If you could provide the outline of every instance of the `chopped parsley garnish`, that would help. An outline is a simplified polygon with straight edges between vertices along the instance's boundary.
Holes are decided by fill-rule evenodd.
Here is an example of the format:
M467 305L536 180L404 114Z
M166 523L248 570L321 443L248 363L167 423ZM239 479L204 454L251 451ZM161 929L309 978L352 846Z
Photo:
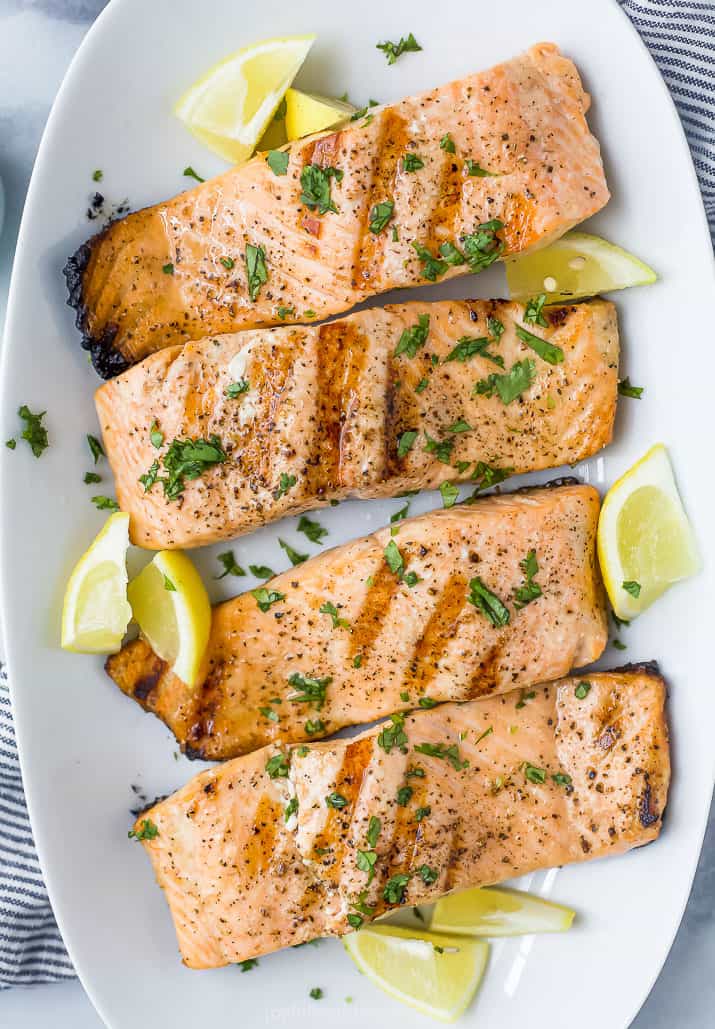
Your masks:
M198 479L207 469L225 461L227 456L217 436L213 435L208 439L174 439L162 459L164 468L167 473L163 478L158 475L159 467L158 462L154 462L149 471L139 478L147 491L157 482L162 482L166 499L177 500L185 490L185 481Z
M637 599L640 595L641 589L640 583L634 580L622 581L622 588L632 596Z
M101 443L95 436L88 434L87 439L88 445L95 464L103 457L106 456Z
M301 516L298 523L297 531L304 533L312 543L320 543L323 536L328 535L328 530L324 528L317 522L305 516Z
M32 413L26 405L21 405L18 410L18 415L25 423L25 427L20 437L28 442L33 454L36 458L40 457L49 444L47 429L42 424L42 420L47 412L44 411L38 414Z
M171 592L176 592L176 587L172 581L164 573L163 578L163 585L165 590Z
M421 806L416 809L414 817L414 821L419 823L431 814L431 808L428 804L427 806Z
M627 645L618 639L614 639L611 644L618 650L623 650L627 649Z
M293 307L279 306L277 310L277 316L282 320L289 316L295 316L295 308Z
M430 709L438 705L438 701L428 696L424 696L419 699L419 707L425 709Z
M467 759L460 759L458 744L451 744L448 746L442 743L435 744L429 743L415 744L414 751L443 760L447 760L456 771L460 771L468 767L469 763Z
M132 838L139 841L146 840L153 840L159 835L158 828L151 819L147 818L141 820L138 830L133 829L128 832L128 838Z
M403 331L394 352L395 356L399 356L405 353L409 358L414 358L419 350L423 347L429 335L430 317L424 314L418 316L418 320L417 324Z
M284 778L288 777L290 768L288 757L282 753L277 753L266 761L265 769L271 779Z
M263 247L246 244L245 259L247 274L247 281L249 294L251 301L255 302L261 288L268 280L268 274L266 265L265 252Z
M245 959L237 963L242 973L249 971L254 968L258 966L258 959L252 958Z
M496 218L478 226L473 233L461 237L467 262L473 272L478 272L491 265L501 254L504 248L503 242L495 234L504 227L502 222Z
M553 366L564 362L564 353L562 348L547 341L535 335L519 325L515 325L515 329L517 337L526 344L545 361Z
M274 577L277 574L268 566L250 564L249 567L251 574L258 578L267 579Z
M233 258L227 257L221 257L219 260L223 267L228 270L232 270L235 266L235 262Z
M543 293L528 300L525 308L523 317L524 321L533 324L537 324L545 328L549 328L549 323L542 311L544 305L546 300L546 294Z
M274 500L277 500L284 496L296 484L297 480L296 476L285 473L281 473L279 483L279 487L273 493Z
M629 377L626 378L618 382L618 392L620 395L632 398L640 399L644 391L644 387L637 387L631 385Z
M101 169L95 169L92 175L92 180L96 182L101 182L103 178L103 173Z
M325 797L325 802L328 807L338 810L347 806L349 802L345 796L336 791L334 791Z
M310 319L312 319L316 317L316 313L313 309L309 309L304 312L304 317Z
M382 826L381 821L377 816L371 816L369 820L368 827L366 834L366 839L369 845L373 848L376 846Z
M171 262L166 262L162 267L162 272L167 275L174 275L174 264Z
M6 447L11 450L15 450L17 444L15 438L9 438L5 443ZM86 474L91 474L90 472ZM94 481L93 479L89 481Z
M454 445L454 439L442 440L433 439L425 431L425 449L427 452L434 453L438 461L444 464L450 464L452 452Z
M398 789L396 796L396 801L399 806L407 806L414 792L412 786L405 786Z
M487 321L487 327L490 334L498 343L505 330L503 323L500 320L493 316L488 316Z
M479 744L481 741L493 733L493 726L489 725L475 740L475 745Z
M423 863L416 871L422 880L427 885L431 885L438 879L439 875L438 871Z
M480 380L474 387L474 394L492 397L496 393L504 405L510 404L530 388L536 377L536 370L535 363L531 358L515 363L508 372L504 374L492 373L485 379Z
M309 556L308 554L302 554L297 551L281 538L279 538L278 541L280 546L284 550L292 565L295 566L300 564L307 560Z
M481 167L478 162L471 159L466 159L465 164L469 177L498 177L500 173L492 172Z
M503 369L504 365L503 356L489 352L488 347L494 340L487 337L472 338L464 336L459 339L456 345L444 360L445 362L454 361L465 362L475 355L482 356Z
M447 427L446 431L455 434L471 431L473 431L472 427L464 419L460 418L451 425Z
M519 609L542 595L541 587L534 580L534 579L539 570L535 549L530 549L525 558L519 562L519 566L524 576L525 580L523 584L515 590L514 597L514 604L515 608Z
M101 495L90 498L92 502L98 510L119 511L119 503L114 499Z
M526 705L527 701L535 698L536 694L534 690L527 691L523 689L520 692L520 696L518 701L516 702L515 707L517 709L523 709Z
M389 521L394 525L408 516L409 508L409 502L400 509L392 514ZM391 531L393 535L397 532L397 528L393 528Z
M391 725L385 723L377 739L378 745L388 753L395 747L406 753L408 738L404 729L405 721L405 716L400 713L394 713L391 717Z
M487 464L479 460L471 477L472 481L478 483L474 493L475 497L481 491L492 487L507 479L513 472L513 468L505 468L501 469Z
M101 482L101 476L94 472L85 472L84 480L83 480L85 484L95 484Z
M404 900L405 891L411 877L406 873L398 873L390 878L385 885L383 891L383 898L387 903L396 904L401 904Z
M309 992L309 996L313 999L322 999L324 995L323 990L318 987L313 987Z
M327 686L333 681L332 676L314 677L303 676L301 673L295 672L288 679L289 684L295 688L296 692L290 695L287 699L297 702L312 703L317 710L321 709L325 701Z
M530 782L536 784L543 784L546 779L546 771L528 762L523 762L522 769L526 779Z
M391 65L404 53L409 52L417 52L423 49L416 40L412 32L405 37L401 37L398 43L387 41L377 44L376 48L382 51L386 56L388 64Z
M440 148L444 150L449 153L454 154L456 151L456 146L449 133L446 133L440 141Z
M427 388L429 384L429 378L422 378L415 387L415 393L419 394L423 392Z
M455 485L449 482L445 482L441 484L439 488L443 504L443 508L447 509L452 507L456 503L459 493L459 488Z
M349 622L345 619L340 617L338 608L331 602L324 602L319 609L319 612L323 614L328 614L332 620L332 626L334 629L339 628L349 629Z
M506 626L510 620L510 613L499 597L486 587L481 578L477 577L470 580L470 594L467 600L474 605L495 627Z
M405 774L406 778L425 778L425 773L424 769L420 766L413 766L408 769Z
M308 736L311 736L324 733L326 727L324 722L320 719L313 720L309 719L305 723L305 731Z
M401 434L398 440L397 452L398 458L404 458L411 449L417 439L418 433L416 430L408 430Z
M303 168L300 179L302 190L300 197L300 201L311 210L317 210L319 214L323 215L329 211L337 213L337 209L331 198L331 178L335 178L338 183L343 179L343 171L332 167L323 167L311 163Z
M270 721L275 723L279 723L279 716L277 712L271 707L265 706L258 709L260 713Z
M394 540L390 540L384 551L384 557L391 571L398 576L399 580L404 582L408 587L414 587L419 580L417 575L413 572L404 573L404 560L397 545Z
M403 170L408 173L415 172L424 168L424 162L420 156L411 152L408 152L404 154L402 161L403 165Z
M353 659L352 663L354 668L358 668L358 669L362 666L363 654L357 654Z
M150 440L155 449L161 449L164 443L164 434L159 428L158 424L155 420L150 427ZM90 449L94 452L94 448L90 441ZM94 437L88 437L88 440L94 440ZM95 455L95 464L97 459Z
M349 120L352 122L359 120L367 115L368 107L372 108L373 107L378 106L378 102L373 99L368 100L368 105L357 110L352 114Z
M422 274L425 279L433 282L446 273L448 266L448 262L436 257L425 247L413 240L412 245L416 252L419 259L423 264Z
M290 798L284 812L285 821L288 822L293 815L297 813L299 806L298 798L294 796Z
M264 587L260 587L251 591L251 595L255 598L258 607L264 613L268 612L272 604L285 600L285 595L275 590L269 590Z
M560 772L551 775L551 779L558 785L563 786L569 788L572 784L572 777L565 773Z
M374 877L377 858L376 852L372 850L358 850L356 854L356 865L359 870L365 872L368 876L368 885Z
M378 234L386 227L393 216L394 208L394 203L391 201L383 201L375 205L372 209L370 214L369 229L374 234Z
M186 166L183 172L183 176L195 179L197 182L202 183L206 180L200 176L191 166Z
M278 150L270 150L266 157L266 161L273 173L277 176L283 176L287 174L289 162L289 152Z
M585 699L590 691L592 687L591 683L587 681L581 681L575 688L574 692L576 699Z
M250 390L250 384L248 380L244 379L239 379L241 380L228 384L225 390L225 395L231 399L234 399L247 392Z

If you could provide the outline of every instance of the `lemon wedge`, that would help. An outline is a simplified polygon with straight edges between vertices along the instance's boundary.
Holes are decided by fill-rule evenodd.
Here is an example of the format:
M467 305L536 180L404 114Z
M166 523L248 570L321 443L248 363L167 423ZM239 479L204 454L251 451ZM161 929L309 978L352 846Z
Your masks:
M286 103L286 113L285 124L288 140L292 141L334 126L347 119L355 112L356 108L348 102L317 95L307 94L291 88L287 90L285 97Z
M548 247L506 261L506 275L511 297L520 301L542 293L546 294L548 303L562 302L606 292L656 282L657 276L653 269L625 250L597 236L579 232L569 232Z
M195 685L199 676L203 656L208 642L211 623L211 606L205 587L195 567L186 555L178 551L161 551L153 559L129 585L128 596L134 618L156 654L172 666L173 673L189 686Z
M232 163L238 163L249 158L272 119L284 95L304 61L315 39L314 35L280 37L259 42L238 51L213 67L190 87L175 106L175 113L191 132L212 150Z
M485 941L391 926L373 926L348 935L343 942L348 953L360 970L377 986L393 997L440 1021L452 1022L466 1009L480 984L487 962L489 947Z
M80 559L73 570L66 588L62 612L61 645L63 649L83 653L115 653L119 650L131 616L131 610L127 600L126 556L129 544L129 514L117 512L110 516L92 544Z
M573 910L523 892L508 890L483 888L469 890L448 895L440 899L435 906L430 926L433 931L480 936L511 936L524 934L567 931L570 927L576 914Z
M598 525L598 552L602 575L615 614L620 618L629 620L642 612L671 585L696 573L700 565L696 542L679 495L666 449L661 443L653 447L610 488L603 502Z

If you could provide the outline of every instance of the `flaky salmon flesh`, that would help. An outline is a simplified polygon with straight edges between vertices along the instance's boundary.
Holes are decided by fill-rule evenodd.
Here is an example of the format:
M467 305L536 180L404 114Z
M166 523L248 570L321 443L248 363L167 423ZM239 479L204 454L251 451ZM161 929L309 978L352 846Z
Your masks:
M171 910L184 963L192 968L211 968L251 958L322 936L340 935L400 906L433 901L452 890L492 884L539 869L621 853L654 840L660 831L670 777L664 682L654 665L570 678L536 689L524 703L519 692L459 705L449 704L385 723L356 737L289 749L270 746L206 771L137 819L137 833L148 818L159 832L143 843Z
M495 261L548 243L602 208L609 198L597 141L590 133L584 116L590 102L574 65L551 43L542 43L504 64L400 102L372 109L367 116L335 131L302 139L289 146L286 171L264 154L171 200L115 221L80 248L64 269L79 328L99 373L108 378L160 348L215 334L291 322L307 322L344 312L364 299L396 287L408 287L480 270Z
M201 680L193 690L183 684L142 638L132 641L107 661L107 671L121 689L166 722L189 756L223 760L276 741L293 742L316 738L399 711L443 701L461 701L556 679L599 658L608 640L604 596L596 563L595 538L599 508L598 492L590 486L572 485L502 495L405 520L372 535L328 551L270 580L262 588L216 606Z
M290 327L247 331L167 348L102 386L96 393L97 411L121 509L129 513L132 542L150 548L192 547L238 536L273 520L348 497L383 497L470 479L483 486L509 475L572 464L595 453L611 440L617 397L619 345L615 307L598 299L588 303L542 309L538 323L525 305L504 301L448 301L405 304L367 310L319 327ZM198 440L214 444L206 452L213 461L198 465L199 478L173 474L172 458Z

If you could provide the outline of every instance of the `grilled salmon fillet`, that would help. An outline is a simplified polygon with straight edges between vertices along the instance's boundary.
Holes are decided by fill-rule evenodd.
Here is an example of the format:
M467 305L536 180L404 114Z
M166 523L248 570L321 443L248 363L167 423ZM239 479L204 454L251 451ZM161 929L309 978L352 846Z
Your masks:
M377 293L480 270L494 260L547 244L604 206L609 197L597 142L588 129L585 114L590 102L574 65L546 42L503 64L401 102L372 109L368 116L339 130L298 140L289 147L286 174L275 174L264 154L168 201L115 221L81 247L65 267L71 305L77 309L77 324L99 374L108 378L158 349L208 335L334 315Z
M518 693L408 715L394 738L381 725L353 738L282 750L273 745L204 772L139 818L134 829L144 837L147 818L159 832L143 843L170 907L184 964L194 968L210 968L251 958L322 936L339 935L403 904L430 902L452 890L496 883L538 869L622 853L657 838L666 804L670 770L664 682L652 664L578 678L542 687L520 708Z
M274 519L315 508L350 495L363 498L389 496L417 488L434 488L448 480L493 481L494 477L575 463L604 447L611 439L617 396L619 346L615 307L604 300L545 309L540 316L546 326L528 321L524 305L505 301L450 301L402 304L364 311L319 327L291 327L246 331L166 348L104 385L96 393L97 411L121 509L130 513L132 542L150 548L192 547L238 536ZM180 493L167 469L178 452L193 440L214 441L220 461L199 468L199 478L182 477Z
M393 712L443 701L463 701L555 679L600 657L608 638L604 598L594 554L600 498L591 486L571 485L497 496L402 521L395 536L389 528L317 556L269 581L261 591L246 593L215 607L202 681L193 690L186 687L141 638L133 641L107 660L106 670L119 687L164 721L190 756L219 760L246 753L273 741L294 742L328 735L347 725L364 723ZM483 587L497 599L496 612L487 613L477 594ZM530 579L524 563L531 550L539 570ZM536 583L533 600L522 592L529 580Z

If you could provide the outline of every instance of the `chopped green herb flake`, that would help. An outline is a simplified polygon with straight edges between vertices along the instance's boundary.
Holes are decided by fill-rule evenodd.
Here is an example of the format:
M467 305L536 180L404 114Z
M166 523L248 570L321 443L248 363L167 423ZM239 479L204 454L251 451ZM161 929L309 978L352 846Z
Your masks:
M433 282L446 273L449 266L448 262L433 256L427 248L413 241L412 245L416 252L419 259L423 264L422 274L425 279Z
M412 766L405 772L406 778L425 778L425 773L424 769L420 766Z
M546 300L546 294L543 293L528 300L526 304L523 317L525 322L532 324L537 324L547 329L550 323L543 314L542 310Z
M637 599L640 595L641 589L641 584L634 580L622 581L622 588L632 596Z
M277 753L266 761L265 769L271 779L284 778L288 776L290 768L288 757L282 753Z
M618 393L623 396L637 399L641 398L644 391L644 387L638 387L631 385L629 377L626 378L618 382Z
M362 666L363 654L357 654L353 659L353 668L359 668Z
M572 777L565 773L560 772L551 775L551 779L558 785L563 786L569 788L572 784Z
M325 701L327 687L333 681L332 676L319 677L309 677L296 672L291 675L288 680L289 684L295 688L296 692L290 695L288 699L295 702L310 703L318 710L322 707Z
M255 246L251 244L247 244L245 254L245 259L247 274L247 281L249 294L251 301L255 302L261 288L268 280L268 274L266 264L266 257L264 249L260 246Z
M84 484L95 484L101 482L101 476L94 472L86 472L84 478Z
M429 378L422 378L415 387L415 392L418 394L422 393L429 385Z
M176 592L176 587L172 581L164 573L163 578L163 584L166 591L172 592Z
M325 802L328 807L338 810L347 806L349 802L345 796L338 792L334 791L325 797Z
M498 343L505 330L503 323L498 319L492 316L488 316L487 321L487 327L490 334Z
M425 432L425 449L427 452L434 453L438 461L445 464L450 464L452 452L454 445L454 439L445 440L441 440L434 439Z
M427 806L421 806L416 809L414 817L414 821L418 823L422 821L431 814L431 808L428 804Z
M585 699L592 687L591 683L587 681L581 681L575 688L574 693L577 699Z
M264 613L268 612L272 604L285 600L285 595L275 590L269 590L264 587L260 587L251 591L251 595L255 598L258 607Z
M474 389L475 394L491 397L496 393L504 405L510 404L530 388L536 377L536 369L534 361L529 359L513 364L508 373L504 374L492 373L485 379L479 380Z
M440 141L440 148L444 150L449 153L454 154L456 151L456 146L449 133L446 133Z
M289 163L289 152L278 150L269 150L266 156L266 161L272 172L277 176L283 176L287 174Z
M556 365L564 362L564 353L562 348L543 339L535 335L519 325L515 325L515 329L517 337L534 351L540 357L548 363L552 365Z
M46 412L44 411L38 414L32 413L26 405L21 405L18 410L18 415L26 424L21 436L29 445L35 458L39 458L49 445L47 429L41 424Z
M268 706L258 708L260 714L261 714L270 721L275 723L279 723L279 716L277 712L272 708Z
M474 338L465 336L460 338L451 352L444 358L445 362L454 361L465 362L475 355L481 356L502 368L504 367L504 360L502 356L491 352L488 348L493 340L487 337Z
M459 493L459 488L455 485L449 482L445 482L440 485L439 489L442 498L443 508L447 509L452 507L456 503Z
M419 315L417 324L403 331L394 352L395 356L399 356L405 354L410 358L414 358L419 350L423 347L428 337L429 331L430 319L429 315Z
M421 879L426 885L430 885L437 881L439 874L437 870L432 868L426 864L423 864L416 870Z
M274 577L277 574L268 566L250 564L249 567L251 574L258 578L267 579Z
M301 516L297 526L297 531L304 533L312 543L320 543L323 537L328 535L328 530L324 528L317 522L312 520L306 516Z
M489 725L475 740L475 745L479 744L481 741L493 733L493 726Z
M408 430L400 435L398 441L397 454L399 458L404 458L411 449L417 439L418 433L416 430Z
M328 614L332 620L332 627L349 629L351 624L345 619L340 617L338 608L331 602L324 602L319 609L319 612L323 614Z
M396 796L396 801L399 806L407 806L413 794L413 788L409 786L405 786L398 789Z
M286 495L291 488L296 484L297 480L296 476L285 473L281 473L279 483L279 487L273 493L274 500L277 500Z
M92 502L98 510L119 511L119 505L115 499L105 496L99 495L91 498Z
M518 564L525 578L523 585L516 589L514 595L514 606L518 609L522 608L532 601L542 596L542 591L540 585L533 580L539 570L535 550L533 549L528 552L526 557Z
M520 692L520 696L518 700L515 705L516 709L522 709L526 706L526 702L530 700L535 698L536 694L534 690L528 691L522 689Z
M325 733L326 726L324 722L320 719L313 720L309 719L305 723L305 731L308 736L312 736Z
M221 257L219 260L223 267L228 270L232 270L235 266L235 262L233 258L227 257Z
M611 644L618 650L624 650L628 647L618 639L614 639Z
M489 171L481 167L478 162L471 159L466 159L465 164L468 176L473 177L497 177L499 173Z
M411 152L408 152L404 154L402 161L403 165L403 170L408 173L412 173L424 168L424 162L421 157Z
M343 179L343 171L330 167L323 167L311 163L303 168L300 179L302 190L300 201L311 210L318 210L319 215L323 215L329 211L337 213L337 209L331 198L331 178L335 178L338 183Z
M159 834L158 828L150 818L141 819L138 829L133 829L128 832L128 837L139 841L155 839Z
M438 701L428 696L424 696L419 699L419 707L425 709L430 709L438 705Z
M472 604L496 627L505 626L510 622L510 613L499 597L486 587L481 578L477 577L469 581L470 591L468 601Z
M456 771L460 771L468 767L469 763L467 759L461 760L457 744L446 745L442 743L435 744L429 743L415 744L414 751L448 761Z
M488 465L481 461L478 462L470 479L478 484L475 490L475 496L481 491L492 487L500 483L509 477L513 472L513 468L506 468L502 469Z
M502 222L496 218L478 226L474 232L461 238L467 262L473 272L478 272L491 265L501 254L504 248L504 243L495 234L504 227Z
M463 432L473 431L471 426L462 418L460 418L451 425L447 427L446 431L454 434L465 433Z
M106 456L101 443L94 435L87 434L87 439L88 445L95 464L103 457ZM152 426L153 431L154 426Z
M101 169L95 169L92 175L92 180L95 182L101 182L103 178L103 173Z
M9 438L5 443L6 447L11 450L15 450L17 444L15 438ZM89 474L91 473L86 473Z
M168 262L162 266L162 272L167 275L174 275L174 263Z
M395 904L399 904L403 903L405 893L410 877L407 873L398 873L390 878L385 885L383 891L383 899L388 903Z
M417 52L423 49L416 40L412 32L405 37L401 37L399 42L395 43L391 41L387 41L377 44L376 48L380 50L385 54L388 64L391 65L404 53L409 52Z
M163 477L158 476L158 462L154 463L147 473L139 479L148 491L157 481L162 483L166 499L177 500L185 489L185 480L196 480L209 468L226 460L227 456L217 436L213 435L208 439L174 439L162 459L165 471L169 474Z
M197 182L202 183L206 180L200 176L191 166L187 166L183 172L183 176L195 179Z
M395 713L390 717L391 725L385 723L377 739L378 745L389 754L394 747L406 752L406 748L408 741L408 737L404 730L405 720L405 716L399 713Z
M523 762L522 769L526 779L530 782L536 784L543 784L546 779L546 771L543 769L535 766L528 762Z
M308 554L302 554L298 552L283 539L279 538L278 541L280 546L284 550L292 565L295 566L300 564L307 560L309 556Z
M250 383L245 379L239 379L241 380L228 384L225 390L225 395L231 399L235 399L250 390Z
M279 306L277 310L277 315L281 320L285 320L288 316L295 317L295 308L293 307Z
M387 226L393 215L394 209L394 203L391 201L384 201L376 204L373 208L370 215L369 228L373 234L378 234Z
M313 987L309 992L309 996L313 999L319 999L323 998L324 994L322 989L318 987Z
M245 959L237 963L242 973L247 972L254 968L258 966L258 959L252 958Z

